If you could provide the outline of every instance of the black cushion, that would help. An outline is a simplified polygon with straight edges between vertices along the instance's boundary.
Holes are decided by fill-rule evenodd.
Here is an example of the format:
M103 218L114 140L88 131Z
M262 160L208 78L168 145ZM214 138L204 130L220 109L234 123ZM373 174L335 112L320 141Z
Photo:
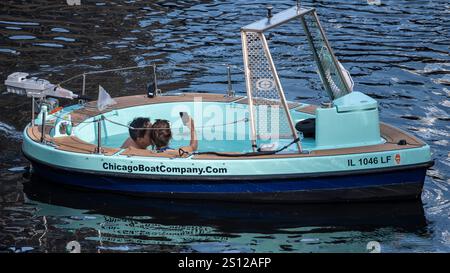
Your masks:
M296 130L303 133L303 136L306 138L315 138L315 118L311 118L307 119L297 122L295 126Z

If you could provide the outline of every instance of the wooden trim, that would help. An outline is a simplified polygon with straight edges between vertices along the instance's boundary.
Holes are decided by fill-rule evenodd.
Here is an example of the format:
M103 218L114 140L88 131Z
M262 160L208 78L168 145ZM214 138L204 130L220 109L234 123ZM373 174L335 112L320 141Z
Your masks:
M50 127L47 127L45 140L55 144L56 146L55 148L59 150L78 153L85 154L92 154L96 152L96 145L86 142L74 136L70 136L54 138L50 137L49 133L51 129ZM34 141L39 143L41 136L41 131L40 126L35 126L33 127L28 127L27 132L28 136ZM109 156L117 153L121 149L113 148L103 147L103 154Z
M382 137L388 142L393 143L397 143L401 140L404 139L409 144L417 145L421 145L421 146L425 144L424 142L414 136L413 136L402 130L382 122L380 122L380 132Z
M35 126L31 127L28 127L27 132L28 136L34 141L36 142L40 142L41 136L41 127L37 125ZM47 126L46 129L45 140L50 141L54 140L53 139L49 134L52 128L51 126Z
M93 144L85 142L77 137L71 136L63 137L54 138L53 141L56 145L56 149L71 152L87 154L92 154L96 153L97 146ZM117 148L102 147L102 154L109 156L116 153L121 150Z
M315 115L316 109L319 107L315 105L310 105L300 108L296 109L295 111L309 114L314 115Z
M174 158L179 157L179 156L175 154L165 153L158 153L150 150L144 149L128 148L119 155L130 156L150 157L170 158Z

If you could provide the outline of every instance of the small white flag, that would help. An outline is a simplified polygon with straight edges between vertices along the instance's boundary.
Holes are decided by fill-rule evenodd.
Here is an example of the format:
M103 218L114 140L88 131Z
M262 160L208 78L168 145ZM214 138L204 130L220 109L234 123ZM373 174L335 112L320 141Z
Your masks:
M118 103L113 99L111 97L102 86L99 85L99 91L97 103L97 108L99 111L103 111L104 110L109 106L116 104Z

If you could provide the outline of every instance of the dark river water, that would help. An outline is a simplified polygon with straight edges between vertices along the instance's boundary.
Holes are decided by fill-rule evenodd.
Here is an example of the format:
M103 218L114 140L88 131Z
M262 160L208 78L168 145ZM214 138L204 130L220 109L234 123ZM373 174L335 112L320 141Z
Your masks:
M450 56L450 3L446 0L381 0L382 5L368 5L366 1L343 1L302 1L305 6L316 8L337 56L354 77L355 89L371 96L379 101L381 119L424 139L432 148L435 165L428 171L421 202L413 203L346 204L336 205L261 205L142 199L65 189L24 177L23 168L29 165L21 153L21 131L29 121L31 113L29 98L0 94L0 252L64 252L69 241L78 241L83 252L368 252L367 244L372 241L380 242L382 252L450 252L450 162L449 158ZM2 0L0 6L0 79L2 83L11 72L22 71L57 82L87 71L159 63L160 88L165 92L227 92L225 63L242 66L239 28L265 15L265 3L271 2L276 12L294 5L294 1L101 1L81 0L81 6L68 6L65 0L51 1L14 1ZM315 104L327 99L311 61L300 25L293 24L275 30L269 36L269 42L288 99ZM114 96L144 93L151 70L139 70L88 76L87 92L95 95L99 83ZM244 78L240 69L233 69L233 87L239 93L245 94ZM81 81L76 79L65 86L80 91Z

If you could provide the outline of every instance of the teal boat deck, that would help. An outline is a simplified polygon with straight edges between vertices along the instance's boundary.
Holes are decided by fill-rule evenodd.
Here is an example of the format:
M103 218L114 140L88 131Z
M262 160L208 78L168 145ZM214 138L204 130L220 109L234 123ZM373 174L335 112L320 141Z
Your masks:
M380 134L382 138L379 144L329 149L323 149L317 148L315 139L305 137L302 141L303 148L310 152L306 154L300 154L293 148L282 153L268 156L262 155L253 158L270 158L301 157L348 154L365 153L414 148L425 145L422 141L398 129L380 122ZM96 102L91 102L84 106L71 112L72 121L76 127L88 126L83 122L103 114L111 113L115 110L155 104L193 102L195 98L201 98L203 102L226 103L239 105L246 107L246 97L229 97L219 94L197 93L190 93L176 96L165 96L150 98L144 95L121 97L116 99L118 103L105 111L100 112L94 106ZM171 155L157 154L149 150L123 149L118 148L128 136L128 132L122 128L122 132L102 137L103 154L107 156L113 155L163 157L174 157ZM46 140L54 143L56 149L70 152L90 154L95 153L96 144L94 134L91 139L83 139L81 135L52 138L49 133L52 126L47 126ZM245 134L241 140L216 140L200 141L200 151L209 151L239 153L249 152L251 147L249 145L248 134ZM289 103L293 119L298 120L315 117L318 106L298 103ZM28 135L35 141L39 142L41 137L40 126L28 127ZM223 157L215 155L195 155L191 159L218 159ZM177 147L187 144L187 141L179 141L175 140L172 146ZM397 143L402 139L408 143L402 146ZM286 138L285 143L281 140L279 148L290 141Z

